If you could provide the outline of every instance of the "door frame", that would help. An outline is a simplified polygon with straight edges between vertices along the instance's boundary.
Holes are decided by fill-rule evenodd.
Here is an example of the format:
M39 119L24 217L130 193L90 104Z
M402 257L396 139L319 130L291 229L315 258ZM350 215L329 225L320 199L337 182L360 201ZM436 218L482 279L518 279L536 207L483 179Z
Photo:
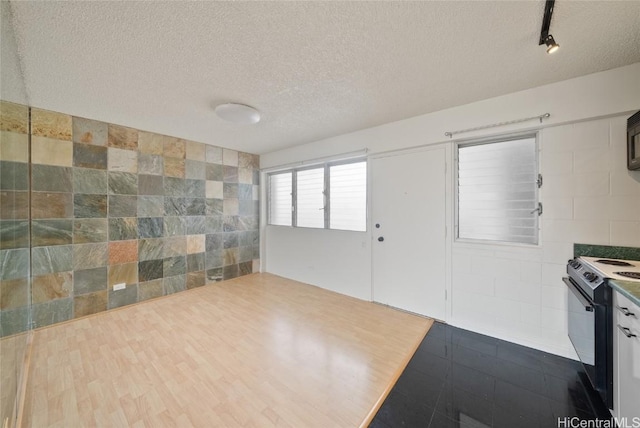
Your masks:
M445 243L445 319L439 321L448 322L452 317L452 246L454 239L453 227L454 197L454 142L441 143L404 149L373 153L367 156L367 161L377 159L435 150L440 149L444 149L445 164L445 226L446 230ZM367 174L368 226L371 241L370 245L371 269L371 301L374 302L374 277L373 248L375 236L373 213L373 201L374 197L372 168L368 166ZM416 314L420 316L424 315Z

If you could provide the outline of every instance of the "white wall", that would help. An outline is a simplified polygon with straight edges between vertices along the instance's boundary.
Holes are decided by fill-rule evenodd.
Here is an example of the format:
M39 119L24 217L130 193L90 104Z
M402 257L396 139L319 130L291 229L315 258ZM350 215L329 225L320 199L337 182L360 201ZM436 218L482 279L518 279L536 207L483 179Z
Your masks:
M538 248L528 249L511 246L491 246L457 243L453 244L452 324L570 357L576 357L567 338L567 290L560 278L565 274L566 261L573 256L573 243L581 243L640 247L640 173L626 170L626 115L607 119L595 120L541 130L541 170L545 182L540 195L544 208L541 234L542 242Z
M275 226L267 226L266 231L267 254L266 271L282 276L318 286L344 294L365 300L371 300L370 238L368 233L331 230L320 230L305 228L294 228Z
M541 197L545 210L541 223L541 243L537 248L452 242L451 282L447 284L449 294L447 323L558 354L576 358L567 336L566 317L566 291L561 280L567 259L571 257L573 242L640 247L640 172L627 172L625 162L625 120L631 112L640 109L640 62L632 65L413 118L261 156L261 167L265 168L368 148L373 153L447 141L452 145L456 141L444 139L444 132L548 113L552 115L544 124L528 123L460 135L465 138L483 137L527 129L540 129L541 153L541 171L546 177ZM370 299L371 282L370 235L316 230L265 227L263 231L264 270L361 298Z
M20 62L18 49L12 24L12 17L11 4L3 0L0 4L0 64L0 99L24 105L28 105L29 101Z
M548 113L552 116L544 122L545 126L555 125L636 110L640 109L640 62L631 65L482 101L383 125L283 150L261 155L261 168L268 168L288 163L360 150L367 147L372 153L421 145L451 141L443 132L463 129ZM464 138L490 135L496 132L507 132L535 126L535 122L498 128L481 132L462 134Z

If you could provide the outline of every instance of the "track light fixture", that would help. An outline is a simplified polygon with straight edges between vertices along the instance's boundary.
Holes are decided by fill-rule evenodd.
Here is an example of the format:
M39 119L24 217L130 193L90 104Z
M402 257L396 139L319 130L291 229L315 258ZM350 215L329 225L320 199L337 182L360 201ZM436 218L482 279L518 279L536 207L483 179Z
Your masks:
M555 42L555 40L551 34L548 34L544 41L547 47L547 53L549 54L553 53L559 49L559 45Z
M541 32L540 36L539 45L545 44L547 47L547 53L550 54L555 52L559 49L559 45L555 41L553 37L549 32L550 25L554 7L555 0L546 0Z

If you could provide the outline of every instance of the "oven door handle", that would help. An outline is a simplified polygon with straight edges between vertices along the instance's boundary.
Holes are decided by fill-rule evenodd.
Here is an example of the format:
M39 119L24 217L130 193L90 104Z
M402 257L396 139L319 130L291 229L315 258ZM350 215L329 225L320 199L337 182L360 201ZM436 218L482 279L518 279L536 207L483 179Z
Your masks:
M586 311L593 312L594 309L592 305L589 301L582 293L573 283L568 277L563 277L562 279L565 284L569 289L575 296L584 307Z

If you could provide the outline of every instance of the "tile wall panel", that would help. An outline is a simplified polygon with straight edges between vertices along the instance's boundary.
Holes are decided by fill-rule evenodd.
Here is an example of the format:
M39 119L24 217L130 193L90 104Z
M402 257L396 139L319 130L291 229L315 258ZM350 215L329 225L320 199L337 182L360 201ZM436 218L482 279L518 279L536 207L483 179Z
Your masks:
M0 337L13 335L27 330L30 326L31 287L29 213L30 209L29 154L29 111L27 107L12 103L0 102ZM64 261L59 258L43 260L44 267L37 274L51 274L64 266ZM68 202L63 200L57 207L67 214ZM2 349L0 359L7 357L7 349ZM49 191L46 187L41 190Z
M31 108L31 135L36 136L58 139L56 140L72 141L72 120L71 116L60 113L35 108Z
M108 125L105 123L87 119L79 118L72 118L72 141L75 143L79 143L103 146L107 146Z
M33 164L51 165L67 167L74 166L76 155L72 141L61 140L39 136L32 135L31 142L31 160Z
M107 310L107 290L91 293L79 295L74 298L74 302L73 311L76 318L89 315Z
M38 109L31 109L31 137L29 133L28 108L14 105L2 116L0 154L0 264L12 266L4 271L0 282L0 309L10 332L25 316L11 312L30 301L34 304L33 325L38 327L111 309L250 273L259 265L258 200L259 156L121 126ZM33 270L33 290L28 289L30 265ZM124 290L113 291L113 284L126 283ZM29 173L29 154L33 162Z

